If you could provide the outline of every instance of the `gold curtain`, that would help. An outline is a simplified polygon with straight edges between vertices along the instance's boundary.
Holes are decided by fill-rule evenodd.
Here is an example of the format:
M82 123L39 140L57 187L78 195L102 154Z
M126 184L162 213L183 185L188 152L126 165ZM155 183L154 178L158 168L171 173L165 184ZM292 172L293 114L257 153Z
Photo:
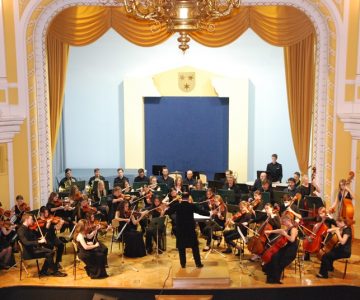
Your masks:
M315 35L312 23L300 10L287 6L254 6L252 7L243 7L234 11L232 15L220 21L215 22L215 30L211 32L205 31L191 33L190 36L196 41L206 46L213 47L218 47L226 45L236 40L249 28L253 30L263 39L272 45L284 47L289 113L294 146L301 172L307 172L309 150L311 123L314 89L314 51ZM93 42L104 34L111 27L128 40L137 45L145 47L156 45L163 42L171 36L163 25L155 34L152 30L153 23L145 20L137 20L126 15L124 8L89 6L80 6L66 9L55 18L49 28L47 43L49 76L51 138L53 152L55 148L58 129L60 124L62 107L65 85L68 49L69 45L82 46Z

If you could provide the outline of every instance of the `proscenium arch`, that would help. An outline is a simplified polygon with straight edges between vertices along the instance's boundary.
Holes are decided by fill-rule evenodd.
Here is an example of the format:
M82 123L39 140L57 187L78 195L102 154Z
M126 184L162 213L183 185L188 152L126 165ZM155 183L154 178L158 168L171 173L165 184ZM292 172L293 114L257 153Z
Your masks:
M30 69L29 64L27 67L27 77L34 73L36 81L35 91L32 87L28 87L28 97L33 100L29 102L29 106L34 107L37 113L35 118L30 119L30 123L35 123L37 139L31 141L32 154L37 154L38 160L38 167L37 160L32 159L32 165L38 170L37 177L33 178L32 187L32 192L35 203L39 204L41 199L46 199L52 189L52 164L49 122L49 103L47 73L46 50L46 40L47 30L53 18L63 10L72 6L82 5L105 6L111 6L117 4L111 0L57 0L42 8L41 3L36 5L35 1L31 2L26 8L23 15L22 27L23 41L28 41L27 30L30 26L34 26L33 36L32 40L34 49L35 65L35 70ZM324 176L326 160L325 154L326 134L326 115L328 107L328 77L329 67L328 63L330 34L327 24L328 19L319 10L316 6L309 2L292 0L268 0L264 1L246 0L242 3L247 6L266 5L283 5L292 6L304 12L310 19L313 23L316 31L317 40L316 47L316 65L315 100L312 159L317 167L317 176L319 183L323 190L326 183ZM339 32L340 24L340 17L334 13L337 9L333 7L329 10L333 12L332 20L335 24L336 32ZM31 18L34 11L42 9L42 10L35 23ZM30 92L36 93L36 97L31 98ZM339 54L339 48L337 44L337 54ZM340 68L336 59L337 64L336 69ZM32 54L27 52L27 57Z

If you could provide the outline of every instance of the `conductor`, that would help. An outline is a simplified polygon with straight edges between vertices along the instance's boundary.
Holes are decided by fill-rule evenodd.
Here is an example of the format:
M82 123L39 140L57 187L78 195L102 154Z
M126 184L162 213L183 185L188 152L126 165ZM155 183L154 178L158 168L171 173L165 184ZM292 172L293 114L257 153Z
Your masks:
M199 215L209 216L210 212L202 210L199 207L192 203L192 199L190 198L188 194L183 194L182 199L171 204L168 210L169 215L176 213L177 226L176 239L176 246L178 250L179 254L180 262L182 268L186 268L186 248L191 248L196 266L197 268L201 268L204 266L202 265L199 250L199 244L195 230L195 226L194 213L201 214Z

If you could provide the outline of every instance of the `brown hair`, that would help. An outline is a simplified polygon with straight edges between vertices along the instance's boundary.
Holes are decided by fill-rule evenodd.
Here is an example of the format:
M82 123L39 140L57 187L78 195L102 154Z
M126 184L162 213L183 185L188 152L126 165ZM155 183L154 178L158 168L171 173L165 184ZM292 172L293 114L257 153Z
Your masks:
M80 233L84 232L85 230L86 224L86 220L82 219L80 219L76 225L74 233L74 241L76 241L77 237L79 234Z

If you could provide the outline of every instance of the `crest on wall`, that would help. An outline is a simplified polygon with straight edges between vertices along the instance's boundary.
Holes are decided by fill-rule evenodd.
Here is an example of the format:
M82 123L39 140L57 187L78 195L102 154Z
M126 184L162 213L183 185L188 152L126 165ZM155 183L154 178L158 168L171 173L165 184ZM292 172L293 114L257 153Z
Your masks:
M195 72L179 72L178 75L178 85L180 89L181 90L185 92L189 92L193 90L195 86Z

